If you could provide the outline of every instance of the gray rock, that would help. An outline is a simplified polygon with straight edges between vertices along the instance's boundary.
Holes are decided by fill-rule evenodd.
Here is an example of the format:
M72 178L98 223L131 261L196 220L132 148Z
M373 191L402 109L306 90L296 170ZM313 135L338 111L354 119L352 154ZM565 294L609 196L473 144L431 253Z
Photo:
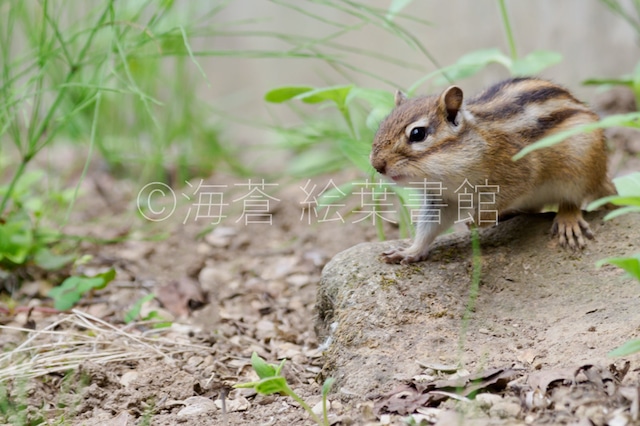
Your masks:
M549 235L553 214L520 216L480 231L482 272L478 295L475 301L470 297L473 270L470 235L468 231L442 236L437 240L428 260L408 266L384 264L379 257L380 252L402 242L396 241L360 244L336 255L324 268L318 292L316 332L326 343L324 374L338 379L339 386L361 396L387 391L398 383L393 377L410 377L424 371L417 363L460 364L470 371L514 365L532 366L527 362L534 362L536 367L574 365L583 362L608 364L607 353L627 340L636 326L640 287L616 267L606 266L596 270L594 262L605 257L632 255L640 251L640 215L628 215L603 223L604 211L585 215L596 237L581 254L562 250Z

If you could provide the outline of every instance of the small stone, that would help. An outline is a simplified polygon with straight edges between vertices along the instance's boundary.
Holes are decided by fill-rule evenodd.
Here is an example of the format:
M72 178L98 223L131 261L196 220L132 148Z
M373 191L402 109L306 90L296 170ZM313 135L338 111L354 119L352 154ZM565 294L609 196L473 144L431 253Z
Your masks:
M137 371L133 370L124 373L120 378L119 383L124 386L127 387L135 380L136 380L139 374Z
M607 426L626 426L632 424L631 420L627 414L620 412L618 412L613 415L609 420L607 424Z
M217 269L209 266L202 268L198 275L198 280L203 288L208 288L208 289L217 287L219 280L219 273Z
M310 252L306 252L303 256L305 260L309 260L316 266L320 267L324 266L327 261L327 256L324 252L318 251L308 251Z
M201 255L210 255L214 253L214 251L210 244L200 242L196 248L196 252Z
M391 423L391 416L387 414L380 416L380 424L383 425L390 425Z
M504 399L499 395L488 393L481 393L476 396L475 400L480 408L489 409L496 404L502 401Z
M607 424L606 414L605 407L597 405L591 406L585 406L583 413L584 416L590 420L593 425L598 426L603 426ZM576 415L578 414L578 410L576 410Z
M225 227L218 226L214 230L207 234L204 238L207 244L217 248L225 248L229 246L231 242L233 237L235 237L237 233L235 229L230 227Z
M516 418L519 414L521 410L521 404L514 402L505 400L496 403L490 408L489 413L491 417L504 419L509 418Z
M271 264L270 264L263 270L261 274L261 278L266 281L277 280L283 279L289 275L298 261L299 260L297 256L286 256L280 258Z
M256 322L256 338L260 340L275 335L275 326L273 322L269 320L264 319Z
M316 415L321 416L323 413L323 409L322 400L320 401L312 407L312 410ZM327 410L330 410L332 408L331 401L327 400L326 407L327 405Z
M297 356L301 355L301 350L302 348L298 345L288 342L284 342L277 345L277 358L280 359L284 358L288 359L292 359Z
M226 410L228 412L246 411L250 408L250 404L248 400L241 396L237 396L234 400L228 399L225 400ZM219 399L215 401L216 408L222 409L222 401Z
M413 416L417 423L418 424L435 424L438 420L443 410L438 408L428 407L421 407L416 410L418 414L414 414Z
M204 358L200 356L192 356L187 360L187 364L195 367L201 364L204 360Z
M216 405L211 399L199 396L194 396L186 399L183 404L187 405L177 413L177 418L180 420L185 420L191 417L198 415L216 411L217 409Z
M285 279L287 283L296 287L302 287L310 283L310 276L305 274L292 274Z

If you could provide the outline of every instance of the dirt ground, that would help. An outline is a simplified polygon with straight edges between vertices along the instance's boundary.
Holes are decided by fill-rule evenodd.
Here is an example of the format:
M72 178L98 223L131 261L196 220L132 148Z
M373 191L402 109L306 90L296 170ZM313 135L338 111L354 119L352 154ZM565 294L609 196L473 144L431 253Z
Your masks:
M221 224L213 227L207 218L194 219L193 187L175 188L179 206L169 219L154 222L139 216L136 198L142 187L110 177L98 164L82 183L83 193L64 232L85 236L78 250L93 257L74 271L91 275L113 267L117 278L104 289L82 299L73 312L59 313L51 311L51 300L45 297L54 278L25 272L26 281L10 295L17 305L10 311L0 313L2 355L0 361L1 423L18 424L125 425L142 424L165 425L298 425L312 424L307 414L290 398L280 395L261 396L250 390L233 389L232 385L257 379L249 360L254 351L272 363L287 357L284 373L293 389L313 407L320 401L320 377L324 363L320 343L313 330L317 287L323 266L337 253L362 242L377 240L376 228L366 221L353 223L361 218L348 214L349 205L339 211L341 220L322 222L304 215L306 181L281 182L265 191L273 198L267 223L246 224L240 206L231 202L243 196L245 179L217 174L203 183L228 187L229 208ZM338 387L331 396L331 411L345 424L399 424L402 416L380 417L374 413L374 400L347 395ZM611 160L614 173L638 169L639 140L618 133L610 135L615 147ZM171 321L171 327L155 328L150 321L123 322L126 313L138 299L152 293L157 297L142 306L141 318L154 311L159 317ZM314 180L319 189L333 179L337 184L355 177L346 173ZM524 424L524 415L509 417L508 409L498 424ZM59 152L48 161L67 163L66 152ZM398 238L398 229L386 224L387 238ZM590 344L609 347L605 334ZM95 241L116 239L109 245ZM483 365L492 365L492 359L483 359ZM445 336L453 330L437 330ZM567 353L566 358L582 355Z

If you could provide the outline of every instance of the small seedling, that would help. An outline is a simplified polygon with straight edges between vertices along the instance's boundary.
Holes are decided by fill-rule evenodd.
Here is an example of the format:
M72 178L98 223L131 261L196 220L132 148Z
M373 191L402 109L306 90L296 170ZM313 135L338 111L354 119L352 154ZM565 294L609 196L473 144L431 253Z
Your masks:
M143 305L155 298L155 294L149 294L137 300L134 304L126 313L124 317L124 322L128 324L140 318L144 321L154 321L152 328L165 328L171 326L171 321L168 321L164 318L155 310L151 311L143 317L141 317L141 310Z
M115 269L110 270L92 277L82 276L72 276L64 280L61 285L50 290L48 296L54 300L54 308L63 311L71 309L85 294L95 290L105 288L115 277Z
M310 406L290 388L285 377L281 375L281 371L286 361L284 358L279 365L269 364L254 351L251 357L252 366L260 379L259 381L233 385L236 388L252 388L257 392L261 394L268 395L276 393L284 394L290 396L304 408L318 425L329 426L327 407L327 396L335 380L331 378L326 379L322 387L322 400L323 418L322 420L315 414Z

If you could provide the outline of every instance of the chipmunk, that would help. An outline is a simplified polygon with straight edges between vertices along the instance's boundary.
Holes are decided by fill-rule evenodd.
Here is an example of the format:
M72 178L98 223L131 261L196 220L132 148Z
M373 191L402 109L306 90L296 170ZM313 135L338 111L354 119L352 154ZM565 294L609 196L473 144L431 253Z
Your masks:
M378 172L399 183L430 182L441 183L437 194L428 191L423 197L414 241L409 248L396 248L382 253L385 262L405 264L424 260L434 239L458 220L459 204L457 190L466 183L472 185L492 185L496 187L494 208L501 216L520 212L538 212L546 205L559 205L552 227L552 234L558 235L560 246L575 250L585 248L585 238L594 238L589 226L582 216L581 207L585 202L617 193L607 174L607 158L605 138L602 130L574 135L554 146L535 151L514 162L511 158L522 149L546 136L583 124L597 122L598 116L588 106L578 100L566 89L549 81L536 78L513 78L490 86L475 97L465 101L461 88L450 86L438 96L426 96L409 99L399 90L395 96L395 109L382 121L375 136L370 157L371 164ZM434 209L438 209L439 220L432 220ZM474 218L479 208L474 205Z

